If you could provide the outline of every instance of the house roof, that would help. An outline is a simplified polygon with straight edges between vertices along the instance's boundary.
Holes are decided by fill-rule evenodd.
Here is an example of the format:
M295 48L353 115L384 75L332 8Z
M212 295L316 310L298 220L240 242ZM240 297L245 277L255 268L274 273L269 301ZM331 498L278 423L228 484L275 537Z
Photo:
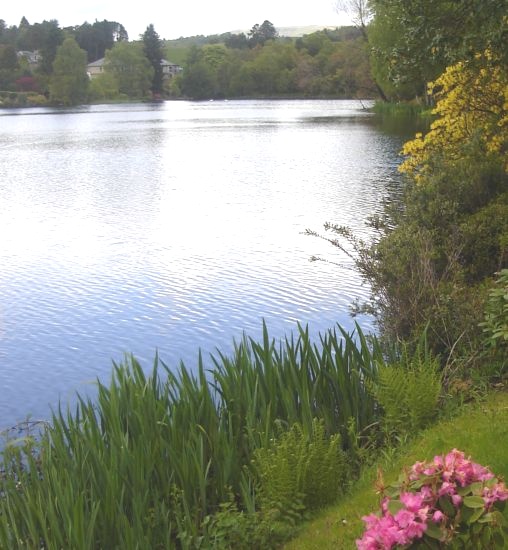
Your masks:
M87 64L89 65L86 66L91 67L99 67L103 66L105 62L105 58L102 58Z
M87 67L100 67L104 66L105 62L105 58L102 58L87 64ZM172 62L165 59L161 59L161 64L162 66L166 66L181 67L177 64Z
M161 59L161 65L166 66L173 66L178 67L179 65L170 61L169 61L165 59Z

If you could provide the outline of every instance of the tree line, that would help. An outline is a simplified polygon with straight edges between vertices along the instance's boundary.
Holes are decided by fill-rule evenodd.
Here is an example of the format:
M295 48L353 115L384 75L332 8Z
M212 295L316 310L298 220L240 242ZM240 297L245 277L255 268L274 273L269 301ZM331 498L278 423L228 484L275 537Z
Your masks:
M61 28L56 20L45 21L31 25L23 16L19 26L8 26L0 19L0 92L13 92L13 97L17 97L14 92L26 92L31 103L51 103L67 105L82 103L96 99L125 96L130 97L142 97L162 93L161 41L153 26L149 25L139 41L129 42L127 32L122 24L115 21L97 21L92 24L86 22L81 25ZM87 73L87 64L105 57L109 60L110 71L104 82L93 85ZM133 81L126 82L125 68ZM30 59L36 51L37 59Z
M249 32L185 38L174 41L161 41L152 25L141 39L131 42L123 25L115 21L103 21L61 28L56 20L30 24L24 17L18 26L8 26L0 19L0 91L38 93L41 100L63 103L149 97L151 93L159 96L198 99L236 97L375 97L395 101L414 99L421 103L433 103L432 95L428 93L427 84L439 76L445 68L457 60L475 55L488 40L500 51L507 42L504 20L508 0L478 0L450 2L417 0L409 4L404 0L337 0L338 7L348 12L355 26L323 30L295 39L279 36L270 20L254 25ZM179 77L163 82L160 65L163 55L169 59L178 52L184 71ZM106 58L103 75L90 81L85 80L86 64L101 58ZM36 70L15 52L38 50L40 59ZM73 62L58 61L56 79L55 64L58 49L65 41L67 46L59 54L72 58ZM74 84L73 94L57 92L63 81ZM73 69L74 81L71 74L62 74L66 66Z
M215 35L170 41L162 41L151 24L138 41L130 41L123 25L115 21L104 21L63 28L54 20L31 25L24 17L18 26L7 27L4 21L0 20L0 91L33 93L31 100L69 105L78 103L126 98L138 99L155 95L159 97L183 97L193 99L236 97L372 97L376 95L375 85L370 75L368 52L360 32L353 28L324 30L295 39L280 37L270 21L254 25L248 33ZM185 51L180 64L185 68L182 75L171 80L162 78L161 59L174 51ZM86 77L87 63L105 58L103 73L92 79ZM36 68L16 52L38 51L39 59Z
M173 83L172 93L196 99L234 97L327 97L344 98L376 96L375 84L370 76L367 48L360 33L354 28L326 29L295 39L279 37L269 20L260 25L255 25L248 34L228 34L204 44L191 46L186 61L185 70L180 78Z

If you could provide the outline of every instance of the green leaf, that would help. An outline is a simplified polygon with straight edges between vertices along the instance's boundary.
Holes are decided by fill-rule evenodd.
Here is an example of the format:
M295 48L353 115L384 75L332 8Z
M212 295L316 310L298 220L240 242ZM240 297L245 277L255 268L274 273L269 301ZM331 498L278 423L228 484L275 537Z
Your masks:
M483 483L479 482L476 482L469 485L462 487L458 487L456 491L460 496L464 497L470 494L474 494L475 493L483 488Z
M466 507L471 508L483 508L485 507L485 503L482 497L476 496L467 496L469 497L465 497L463 502Z
M501 548L505 548L505 538L501 530L495 530L493 534L493 540L496 547Z
M439 505L443 512L449 517L454 517L456 514L456 510L454 506L448 497L443 496L439 498Z
M486 514L477 521L480 523L489 523L493 522L494 518L494 517L492 513L488 513Z
M442 539L444 534L442 529L440 527L433 523L429 523L426 530L425 531L425 535L434 539L440 540Z
M469 524L473 524L474 522L479 521L481 522L481 519L480 519L484 512L484 508L479 508L475 509L471 516L467 519L467 523Z
M431 538L429 538L424 535L422 541L424 544L426 549L435 550L440 550L441 546L439 542L438 541ZM420 542L419 542L414 543L414 549L415 548L421 548ZM412 544L410 548L412 548L413 546Z
M403 509L404 509L404 507L403 503L397 500L391 500L388 504L388 509L392 515L394 515L399 511Z

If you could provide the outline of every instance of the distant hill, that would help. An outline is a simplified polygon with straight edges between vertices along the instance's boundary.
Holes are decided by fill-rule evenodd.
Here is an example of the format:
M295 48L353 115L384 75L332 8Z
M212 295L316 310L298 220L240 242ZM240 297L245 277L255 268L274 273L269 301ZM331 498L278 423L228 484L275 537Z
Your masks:
M198 35L169 40L164 40L163 45L166 58L177 64L184 66L190 48L193 46L201 47L207 44L214 44L223 43L230 35L243 33L247 35L251 29L237 29L225 33L205 36L206 35ZM298 38L325 29L333 31L331 34L336 35L335 40L350 40L355 38L360 33L357 28L350 26L332 26L309 25L301 26L275 27L280 37L287 38Z
M307 26L279 27L276 28L280 36L296 38L319 31L325 29L336 29L339 25L309 25Z
M294 38L301 37L305 35L310 34L325 29L334 29L338 27L338 25L309 25L305 26L300 26L276 27L277 31L281 37L289 37ZM245 33L247 35L251 29L243 29L241 30L235 30L230 32L233 34Z

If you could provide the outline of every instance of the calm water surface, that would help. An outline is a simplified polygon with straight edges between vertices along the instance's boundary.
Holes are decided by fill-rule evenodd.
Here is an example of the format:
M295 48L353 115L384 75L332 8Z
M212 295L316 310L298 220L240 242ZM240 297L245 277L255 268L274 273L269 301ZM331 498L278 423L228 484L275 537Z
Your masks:
M71 110L32 109L0 112L0 427L6 427L29 416L46 419L52 406L92 387L95 378L109 379L112 360L120 361L125 352L132 352L149 368L157 349L165 363L176 366L181 358L190 368L195 364L200 347L206 356L217 347L227 352L243 333L259 336L263 317L276 339L296 328L296 322L308 324L314 335L338 323L353 329L347 305L368 293L356 275L330 245L301 234L307 227L320 230L325 220L348 225L367 238L366 218L377 211L397 183L396 169L401 138L382 133L357 101L231 101L227 102L171 102L154 105L95 106ZM343 267L321 262L309 263L310 255L322 255L347 265ZM358 319L366 330L372 329L371 320Z

